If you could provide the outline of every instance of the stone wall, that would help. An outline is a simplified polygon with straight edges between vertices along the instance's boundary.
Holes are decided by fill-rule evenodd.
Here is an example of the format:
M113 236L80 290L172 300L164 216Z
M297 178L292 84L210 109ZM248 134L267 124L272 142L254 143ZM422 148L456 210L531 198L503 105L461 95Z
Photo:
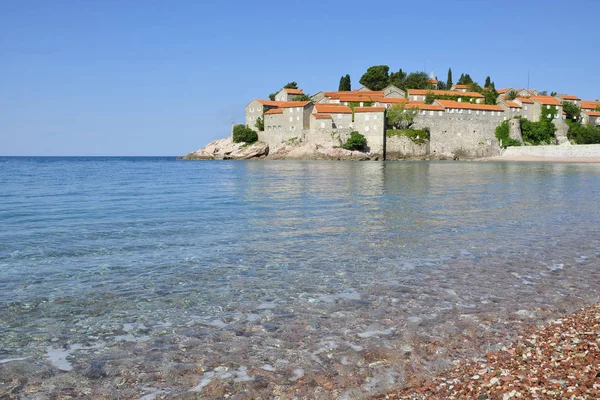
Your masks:
M503 114L491 116L489 112L484 115L477 115L474 111L470 114L466 113L458 114L445 112L440 116L438 112L433 115L417 115L413 129L422 129L426 127L430 129L430 142L429 149L431 157L452 157L456 156L465 157L486 157L500 154L500 148L495 135L495 128L503 122L504 118Z
M303 132L292 132L280 130L281 131L258 131L258 140L264 142L268 144L270 149L275 148L285 142L296 138L296 140L301 140L303 136Z
M509 147L502 152L502 157L512 157L527 156L544 157L567 158L600 157L600 144L586 145L570 145L566 144L559 146L552 145L540 146L527 146Z
M405 136L393 136L387 137L386 150L386 158L389 160L396 160L408 158L425 157L429 154L429 143L421 144L416 144L409 138Z
M257 119L263 116L264 108L262 104L257 100L253 100L246 106L245 113L245 125L254 130L257 129L255 125Z
M367 145L371 153L383 154L383 146L385 123L384 112L380 111L378 112L355 112L353 125L352 126L352 130L357 131L363 135L364 135L367 140Z

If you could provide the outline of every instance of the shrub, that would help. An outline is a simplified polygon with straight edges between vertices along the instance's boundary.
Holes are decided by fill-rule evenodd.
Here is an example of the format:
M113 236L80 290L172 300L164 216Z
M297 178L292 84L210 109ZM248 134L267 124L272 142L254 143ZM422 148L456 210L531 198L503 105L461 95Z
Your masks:
M255 125L258 131L264 131L264 119L262 117L258 117L256 122Z
M386 131L386 137L399 136L403 136L407 137L416 144L421 144L425 143L430 139L430 135L429 128L425 128L421 130L409 129L391 129Z
M523 141L534 145L545 144L551 144L554 140L554 133L556 128L552 122L546 120L542 120L538 122L533 122L523 118L520 121Z
M566 119L572 121L579 121L579 120L581 113L581 109L575 104L571 102L567 101L563 101L562 103L563 109L566 114Z
M583 125L579 123L574 121L566 120L566 122L569 126L568 134L567 135L569 139L573 141L577 144L600 144L600 127L596 127L589 125Z
M367 143L366 137L356 131L352 131L354 132L351 132L350 137L342 146L342 148L349 150L362 150L366 147Z
M435 96L433 92L432 91L428 91L425 97L424 102L426 104L433 104L434 100L435 100Z
M253 130L242 124L234 125L233 134L233 142L236 143L244 142L247 143L253 143L258 140L258 136L257 132Z
M508 121L504 121L495 129L495 133L496 137L503 148L510 146L519 146L522 144L517 140L510 138L510 129Z

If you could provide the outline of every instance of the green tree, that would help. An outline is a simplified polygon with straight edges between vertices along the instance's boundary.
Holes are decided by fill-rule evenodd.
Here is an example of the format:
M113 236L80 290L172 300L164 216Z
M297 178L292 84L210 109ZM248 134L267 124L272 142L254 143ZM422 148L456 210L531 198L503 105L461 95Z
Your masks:
M446 84L446 89L449 91L453 84L452 76L452 72L451 68L449 68L448 73Z
M312 101L312 100L309 95L303 94L302 95L298 95L293 98L293 101Z
M575 121L571 121L567 119L566 122L569 126L569 130L567 135L569 139L573 141L577 144L600 144L600 127L596 127L589 125L583 125Z
M258 140L258 136L257 132L244 125L239 124L234 126L233 131L233 143L239 143L243 142L248 143L253 143Z
M595 107L595 111L600 111L600 105L599 105Z
M277 93L271 93L270 95L269 93L269 98L271 101L275 101L275 98Z
M389 67L386 65L381 65L377 66L373 66L368 68L366 73L362 75L359 82L363 85L371 90L375 91L379 91L384 89L389 83Z
M389 84L397 87L403 90L407 89L406 88L406 80L407 74L401 69L400 68L398 72L392 72L390 75L389 80Z
M424 102L426 104L433 104L434 100L435 102L435 97L433 92L432 91L428 91L425 97Z
M470 84L474 82L470 76L469 74L461 74L461 76L457 84L466 85Z
M264 131L264 120L262 117L258 117L256 121L255 126L258 131Z
M545 90L538 92L538 95L541 96L547 96L548 94L549 93Z
M390 107L386 111L386 116L388 128L395 129L409 129L414 123L415 118L418 113L418 109L413 107L406 107L404 103L398 103Z
M551 144L554 140L554 133L556 129L555 125L551 122L551 118L546 118L546 116L542 114L542 119L538 122L533 122L523 118L520 121L523 141L534 145L545 144ZM557 108L553 106L555 113Z
M365 136L356 131L352 131L349 138L341 147L348 150L365 150L367 143Z
M486 88L490 87L491 83L491 79L490 76L487 76L485 81L484 88Z
M350 75L348 74L346 75L341 77L339 86L338 90L341 91L351 91L351 82Z
M427 83L428 77L425 72L411 72L406 78L406 89L426 89L428 85Z
M581 109L575 104L571 102L565 101L562 102L563 109L566 114L566 119L572 121L579 121L580 119L581 113Z
M510 101L515 100L518 96L518 94L514 89L510 89L505 95L505 99Z
M517 140L513 140L515 139L510 138L510 129L508 121L503 121L501 125L498 126L495 130L495 135L498 140L500 145L504 148L511 146L519 146L522 144Z
M297 82L293 81L294 82L290 82L285 85L284 88L289 89L298 89L298 87Z

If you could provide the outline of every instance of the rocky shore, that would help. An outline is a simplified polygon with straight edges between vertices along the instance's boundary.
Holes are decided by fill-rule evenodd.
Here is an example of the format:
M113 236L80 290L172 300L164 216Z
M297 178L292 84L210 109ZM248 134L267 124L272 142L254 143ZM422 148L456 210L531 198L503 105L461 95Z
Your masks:
M448 372L438 377L425 380L409 382L403 389L381 396L374 399L526 399L600 399L600 303L582 309L574 314L552 321L540 329L531 329L519 336L519 340L496 351L492 351L481 358L462 361Z

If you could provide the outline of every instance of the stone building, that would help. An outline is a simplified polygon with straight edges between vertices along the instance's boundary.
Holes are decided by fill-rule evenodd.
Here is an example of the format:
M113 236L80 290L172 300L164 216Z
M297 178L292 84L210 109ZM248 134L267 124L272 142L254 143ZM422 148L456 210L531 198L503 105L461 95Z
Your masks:
M516 103L522 106L521 111L521 116L526 119L533 120L533 112L534 108L533 106L533 102L530 98L526 97L518 97L513 101Z
M476 92L460 91L433 90L422 89L408 89L408 99L411 101L424 101L426 97L430 92L434 97L447 96L455 96L468 97L470 102L478 104L484 102L484 96L481 94Z
M294 101L296 97L300 96L301 95L305 95L303 91L299 89L284 88L278 92L275 96L275 101L286 102Z
M600 108L600 101L594 101L589 100L585 101L581 101L581 106L582 111L595 111Z
M385 107L356 107L354 110L354 119L352 127L352 131L357 131L363 135L364 135L367 140L367 145L372 153L383 153L383 144L385 129Z
M564 94L558 94L553 97L557 100L562 103L564 101L570 102L580 107L581 103L581 99L578 97L574 95Z
M562 104L552 96L531 96L529 99L533 102L532 106L533 110L531 120L535 122L540 121L542 115L546 115L547 118L558 119L563 119L563 113ZM550 115L550 111L552 106L556 106L556 112L551 114Z
M403 90L393 85L390 85L383 89L383 97L386 98L406 98L406 92Z
M279 107L280 102L267 100L255 99L248 103L245 109L245 123L249 128L257 130L256 123L258 118L262 118L265 112L271 109Z
M505 111L505 115L504 119L510 119L512 118L521 116L522 110L523 110L523 106L517 102L513 101L503 101L499 102L499 104Z
M450 89L450 91L467 92L469 91L470 87L469 85L461 84L453 84Z
M350 107L337 104L315 104L314 107L314 112L318 114L327 114L331 115L332 119L332 129L351 129L352 125L353 113Z

